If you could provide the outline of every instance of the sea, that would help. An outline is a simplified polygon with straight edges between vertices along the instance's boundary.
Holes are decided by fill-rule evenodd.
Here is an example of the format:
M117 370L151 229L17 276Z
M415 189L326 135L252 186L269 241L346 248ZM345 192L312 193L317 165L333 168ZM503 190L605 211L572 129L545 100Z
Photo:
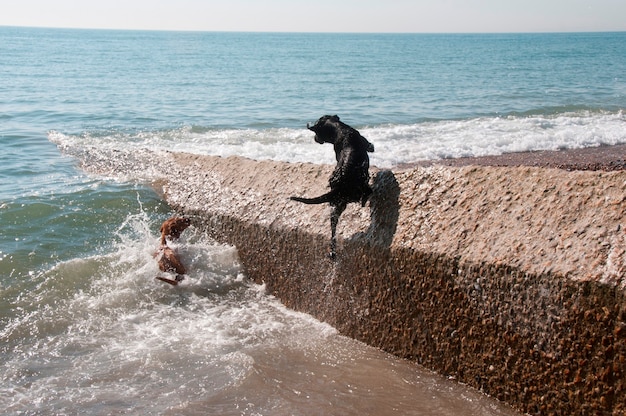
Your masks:
M262 286L248 281L235 248L219 244L191 226L175 245L191 270L184 284L176 288L155 280L158 270L154 257L160 223L175 213L144 180L131 175L111 177L83 172L78 155L85 151L168 151L293 162L334 163L332 148L316 144L306 126L325 114L338 115L376 146L370 163L383 169L422 160L550 149L570 149L626 143L626 33L476 34L369 34L161 32L0 27L0 410L6 415L365 415L513 415L515 411L476 390L341 335L333 327L310 316L287 309Z

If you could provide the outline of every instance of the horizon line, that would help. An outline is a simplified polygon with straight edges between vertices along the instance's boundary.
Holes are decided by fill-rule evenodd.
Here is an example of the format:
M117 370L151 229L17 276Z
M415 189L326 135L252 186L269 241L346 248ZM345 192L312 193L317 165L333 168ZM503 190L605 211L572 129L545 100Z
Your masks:
M198 29L152 29L92 27L68 26L48 26L26 25L4 25L0 24L0 28L50 29L53 30L83 30L106 31L151 32L192 33L221 33L276 34L357 34L369 35L371 34L390 35L465 35L532 34L552 34L599 33L621 33L626 32L626 29L620 30L561 30L547 31L543 30L533 31L461 31L457 32L447 31L425 31L421 32L415 31L350 31L305 31L273 30L220 30Z

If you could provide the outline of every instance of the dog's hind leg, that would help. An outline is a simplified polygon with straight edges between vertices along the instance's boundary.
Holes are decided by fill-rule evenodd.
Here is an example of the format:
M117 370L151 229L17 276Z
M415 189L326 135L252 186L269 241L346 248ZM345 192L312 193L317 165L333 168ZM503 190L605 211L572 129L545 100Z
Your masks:
M330 219L331 223L331 234L330 251L329 256L332 260L336 258L336 231L339 219L339 218L345 209L347 205L345 202L341 202L336 205L334 205L332 210Z
M373 192L370 186L368 185L366 185L363 190L361 198L361 206L364 207L366 203L372 194Z

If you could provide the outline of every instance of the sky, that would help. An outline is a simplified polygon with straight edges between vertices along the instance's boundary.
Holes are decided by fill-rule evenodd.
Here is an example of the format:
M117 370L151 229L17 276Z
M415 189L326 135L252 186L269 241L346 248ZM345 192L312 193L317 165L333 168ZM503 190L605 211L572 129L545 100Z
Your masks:
M447 33L626 31L626 0L0 0L0 26L19 26L152 30L283 32L374 32Z

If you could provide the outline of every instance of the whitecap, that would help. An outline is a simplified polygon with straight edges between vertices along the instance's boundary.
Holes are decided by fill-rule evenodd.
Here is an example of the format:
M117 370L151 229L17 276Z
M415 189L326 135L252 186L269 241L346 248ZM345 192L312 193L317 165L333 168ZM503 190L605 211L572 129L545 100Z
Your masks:
M498 155L503 153L545 150L569 149L626 143L626 118L623 112L597 112L583 111L543 115L487 117L453 120L428 121L412 124L389 124L359 127L359 131L375 145L376 151L370 155L371 165L387 168L400 164L427 160L474 156ZM66 153L79 157L85 153L149 150L155 152L174 151L205 155L224 156L236 155L258 160L267 159L289 162L305 162L327 164L334 164L334 154L329 146L323 146L313 142L313 134L305 129L278 128L262 129L216 129L192 127L183 127L171 130L132 133L118 132L89 132L79 135L69 135L54 131L49 133L49 139L56 144Z

